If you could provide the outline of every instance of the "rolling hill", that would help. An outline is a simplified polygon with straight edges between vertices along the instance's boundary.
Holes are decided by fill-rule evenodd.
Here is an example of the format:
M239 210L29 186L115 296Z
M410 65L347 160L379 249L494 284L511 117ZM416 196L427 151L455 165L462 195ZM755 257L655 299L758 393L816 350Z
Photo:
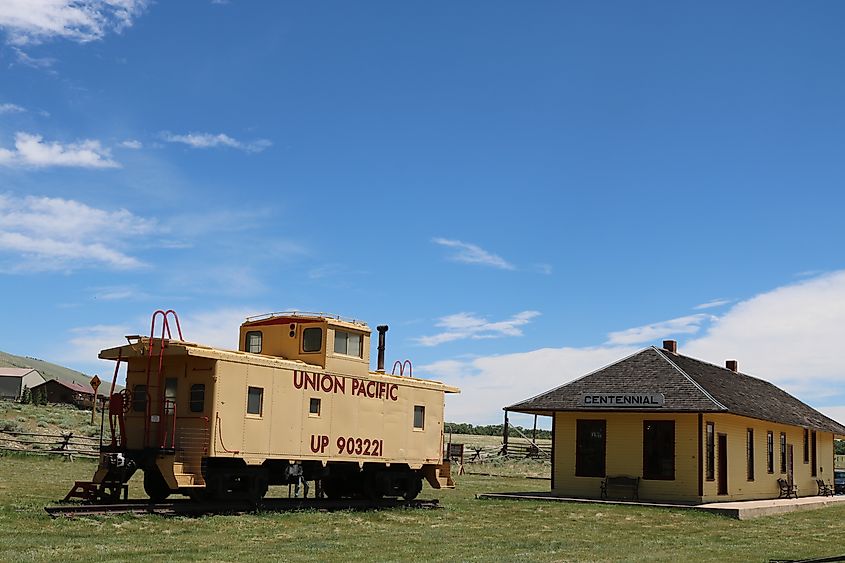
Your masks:
M0 351L0 367L29 368L36 369L46 380L55 379L68 382L76 382L84 385L88 385L91 377L81 372L62 366L42 360L30 357L18 356Z

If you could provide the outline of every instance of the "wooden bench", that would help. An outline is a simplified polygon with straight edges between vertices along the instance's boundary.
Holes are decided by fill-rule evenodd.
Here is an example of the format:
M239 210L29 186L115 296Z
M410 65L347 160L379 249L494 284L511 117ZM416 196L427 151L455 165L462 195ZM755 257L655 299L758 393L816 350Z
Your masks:
M817 479L816 481L818 488L818 496L834 496L834 488L828 483L821 479Z
M619 476L607 476L601 483L601 499L607 499L609 490L620 490L627 491L632 500L638 500L638 490L640 479L639 477L634 477L621 475Z
M797 491L797 486L789 483L786 479L780 478L776 480L779 488L779 494L778 498L798 498Z

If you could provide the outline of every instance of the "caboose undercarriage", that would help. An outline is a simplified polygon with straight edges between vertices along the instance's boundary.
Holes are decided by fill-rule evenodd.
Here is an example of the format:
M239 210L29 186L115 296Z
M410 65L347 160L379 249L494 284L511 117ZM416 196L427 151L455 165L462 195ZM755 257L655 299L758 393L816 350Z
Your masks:
M265 496L270 485L296 485L300 479L314 482L319 485L316 493L331 499L400 497L409 500L415 499L422 489L422 481L427 475L434 476L436 468L413 470L406 464L360 464L352 462L330 462L325 465L319 461L266 460L262 465L248 465L243 459L221 458L207 458L202 461L202 478L192 483L179 483L181 475L174 474L174 453L148 449L103 452L100 466L93 483L100 485L98 497L102 500L118 500L124 485L141 469L143 473L144 490L151 500L160 502L172 494L184 494L195 500L240 500L257 501Z

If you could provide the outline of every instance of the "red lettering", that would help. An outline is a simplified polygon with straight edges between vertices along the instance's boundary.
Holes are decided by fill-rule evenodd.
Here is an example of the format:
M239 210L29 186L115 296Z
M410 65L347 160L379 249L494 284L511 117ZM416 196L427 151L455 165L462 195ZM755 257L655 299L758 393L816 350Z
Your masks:
M311 444L311 451L314 453L320 453L324 452L329 440L328 436L324 435L312 435L310 440Z
M373 381L369 381L366 386L367 390L367 396L371 398L375 397L375 391L374 393L373 388L376 384L377 383Z
M345 388L346 378L340 377L336 377L335 380L335 392L338 393L345 394Z
M360 385L360 380L354 379L352 380L351 393L353 395L357 394L357 390Z
M332 392L334 389L333 378L329 375L323 375L321 379L320 386L321 390L326 393Z
M305 376L304 389L310 387L314 390L318 390L317 383L317 375L311 373L305 372Z
M388 396L389 396L391 400L396 401L398 400L398 385L394 384L391 384L388 392Z
M298 370L294 370L293 375L293 383L295 388L300 389L302 388L304 383L303 379L303 372L299 372Z

